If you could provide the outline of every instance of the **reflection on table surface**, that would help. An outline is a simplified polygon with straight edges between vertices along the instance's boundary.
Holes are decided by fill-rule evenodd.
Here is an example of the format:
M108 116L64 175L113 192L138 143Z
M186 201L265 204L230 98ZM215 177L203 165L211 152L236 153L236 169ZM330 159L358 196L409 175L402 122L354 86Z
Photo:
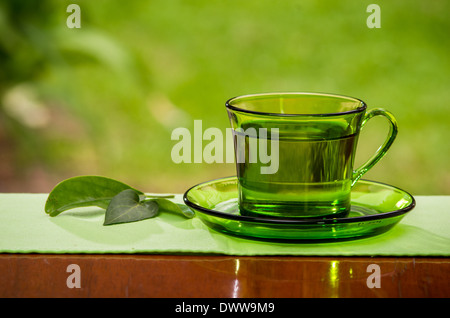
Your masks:
M286 256L254 257L179 255L91 255L7 254L0 254L0 297L179 297L183 298L194 297L249 298L270 297L274 298L311 297L450 297L450 258L390 257L296 257ZM69 288L67 282L72 271L67 268L71 263L79 266L80 288Z

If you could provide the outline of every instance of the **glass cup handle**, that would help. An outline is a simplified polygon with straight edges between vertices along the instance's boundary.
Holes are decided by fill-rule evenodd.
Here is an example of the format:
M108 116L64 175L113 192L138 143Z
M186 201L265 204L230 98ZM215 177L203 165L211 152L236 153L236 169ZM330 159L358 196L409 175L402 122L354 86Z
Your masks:
M361 130L367 121L376 116L381 116L386 117L390 124L390 128L388 136L383 145L379 147L376 153L359 168L353 171L352 182L352 186L370 169L384 156L392 144L395 139L397 135L398 129L396 120L394 116L389 112L383 109L379 108L375 108L367 112L361 124Z

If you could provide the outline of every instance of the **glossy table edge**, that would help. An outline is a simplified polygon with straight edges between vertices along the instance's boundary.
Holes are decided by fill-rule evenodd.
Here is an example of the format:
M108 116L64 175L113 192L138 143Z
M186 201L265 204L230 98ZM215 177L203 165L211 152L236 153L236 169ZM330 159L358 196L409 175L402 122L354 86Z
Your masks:
M366 298L450 298L450 257L383 257L259 256L194 255L137 254L0 254L0 298L42 297L85 298L142 298L211 298Z

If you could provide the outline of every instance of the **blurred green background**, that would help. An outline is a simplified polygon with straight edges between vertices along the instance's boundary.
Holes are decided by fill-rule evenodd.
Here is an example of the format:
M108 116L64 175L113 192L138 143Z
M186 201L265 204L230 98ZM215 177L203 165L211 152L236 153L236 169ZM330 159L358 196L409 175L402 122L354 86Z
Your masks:
M224 105L228 98L243 94L279 91L305 91L333 93L353 96L365 100L370 108L383 107L391 111L399 122L399 136L388 153L364 178L396 185L414 194L450 194L449 146L450 128L450 0L344 1L196 0L174 0L18 1L2 0L0 8L0 192L49 192L57 182L72 176L94 174L115 178L148 192L182 192L196 183L234 174L234 164L174 164L171 158L171 150L176 142L171 140L171 131L177 127L193 128L194 119L203 119L203 130L209 127L228 128L229 124ZM373 154L386 136L388 126L383 120L373 119L361 133L356 163L360 164ZM366 7L373 2L381 7L381 29L368 29ZM81 28L67 28L67 5L77 3L81 9Z

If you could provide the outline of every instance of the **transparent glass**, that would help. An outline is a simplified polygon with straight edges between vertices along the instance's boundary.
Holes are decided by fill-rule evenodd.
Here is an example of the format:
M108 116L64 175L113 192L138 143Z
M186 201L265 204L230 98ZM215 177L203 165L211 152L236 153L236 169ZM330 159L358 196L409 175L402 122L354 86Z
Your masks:
M209 227L221 233L230 235L259 240L299 242L312 241L325 241L346 240L378 235L391 229L410 211L415 207L415 200L412 195L399 188L373 181L361 180L352 188L351 209L347 217L335 218L324 218L309 219L299 218L259 217L242 215L238 202L238 181L236 177L228 177L202 183L191 188L184 195L184 202L196 211L196 215Z
M243 215L274 217L314 218L321 217L341 217L347 215L350 210L351 190L357 180L383 157L393 142L397 134L397 124L393 115L387 111L379 108L366 111L367 107L363 101L355 98L337 95L309 93L268 93L236 97L227 101L226 105L234 136L240 210ZM388 120L390 129L386 140L373 157L355 171L353 167L360 130L373 116L383 116Z

